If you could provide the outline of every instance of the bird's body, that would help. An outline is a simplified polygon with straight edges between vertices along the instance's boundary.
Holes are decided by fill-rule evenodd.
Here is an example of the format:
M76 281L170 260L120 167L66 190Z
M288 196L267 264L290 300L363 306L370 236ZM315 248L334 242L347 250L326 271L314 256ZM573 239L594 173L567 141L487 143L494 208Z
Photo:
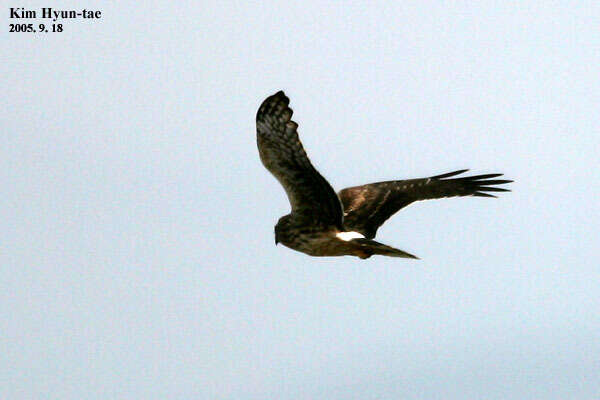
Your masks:
M280 182L286 191L292 207L291 214L281 217L275 228L275 240L290 248L312 256L334 256L351 255L366 259L375 254L407 258L418 258L413 255L372 240L379 226L400 209L415 201L428 199L457 196L496 197L485 192L499 192L508 190L492 186L512 181L491 179L502 174L492 174L446 179L467 171L462 170L427 178L373 183L344 189L336 194L328 183L310 163L297 134L297 124L291 120L292 111L288 106L289 100L281 90L264 101L257 113L257 141L261 160L265 166Z
M376 249L382 254L399 257L416 258L416 257L404 252L365 238L364 234L354 231L341 230L334 226L321 223L309 218L296 218L291 213L280 219L275 228L276 243L281 243L288 247L300 252L313 256L334 256L353 255L363 259L375 254Z

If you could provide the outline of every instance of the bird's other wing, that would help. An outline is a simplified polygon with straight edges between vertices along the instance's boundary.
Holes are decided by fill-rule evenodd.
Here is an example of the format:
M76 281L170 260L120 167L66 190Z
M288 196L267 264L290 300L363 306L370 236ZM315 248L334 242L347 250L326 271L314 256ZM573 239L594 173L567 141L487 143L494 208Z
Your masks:
M308 217L316 218L325 223L337 226L341 229L342 221L342 206L335 192L329 184L312 165L299 139L297 131L298 124L291 120L293 112L288 106L289 100L281 90L265 100L258 110L256 119L257 127L257 141L260 157L263 164L276 178L282 185L289 199L293 213L301 214Z
M344 208L344 221L345 229L359 232L371 239L375 237L377 229L389 218L398 211L415 201L448 197L461 196L497 197L487 192L504 192L510 190L494 186L512 182L511 180L493 179L503 174L489 174L455 178L451 178L469 170L460 170L427 178L391 181L374 183L343 189L338 194Z

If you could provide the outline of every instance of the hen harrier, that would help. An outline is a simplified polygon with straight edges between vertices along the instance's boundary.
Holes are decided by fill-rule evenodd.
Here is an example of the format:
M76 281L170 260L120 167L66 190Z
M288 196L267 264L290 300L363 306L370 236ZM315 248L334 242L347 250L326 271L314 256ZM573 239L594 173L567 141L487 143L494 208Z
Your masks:
M467 171L466 169L421 179L401 180L373 183L344 189L336 194L330 185L311 164L297 134L297 123L291 120L293 111L288 107L289 101L282 90L264 100L257 113L257 142L261 160L264 165L283 186L291 204L291 213L280 218L275 228L275 243L281 243L290 248L314 256L333 256L352 255L365 259L375 254L416 259L416 256L373 240L379 227L396 212L415 201L457 196L496 197L486 192L504 192L509 190L495 186L513 181L493 179L503 174L491 174L451 178Z

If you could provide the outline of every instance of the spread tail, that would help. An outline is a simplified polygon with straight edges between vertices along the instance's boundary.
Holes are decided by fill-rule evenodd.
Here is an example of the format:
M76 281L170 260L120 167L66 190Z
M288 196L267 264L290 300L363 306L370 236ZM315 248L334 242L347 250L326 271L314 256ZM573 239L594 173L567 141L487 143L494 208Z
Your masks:
M359 249L359 253L364 253L364 255L360 254L358 256L363 259L375 254L393 257L409 258L414 259L420 259L412 254L406 252L378 242L373 240L361 238L359 239L353 239L352 241L360 246Z

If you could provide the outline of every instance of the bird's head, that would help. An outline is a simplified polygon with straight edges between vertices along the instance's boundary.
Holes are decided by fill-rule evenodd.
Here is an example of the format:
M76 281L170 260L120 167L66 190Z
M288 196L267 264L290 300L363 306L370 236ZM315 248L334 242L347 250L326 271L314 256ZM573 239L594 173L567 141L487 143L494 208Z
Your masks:
M288 231L290 222L290 216L288 213L288 215L281 217L278 222L275 226L274 230L275 236L275 242L276 246L279 242L281 242L285 243L286 232Z

